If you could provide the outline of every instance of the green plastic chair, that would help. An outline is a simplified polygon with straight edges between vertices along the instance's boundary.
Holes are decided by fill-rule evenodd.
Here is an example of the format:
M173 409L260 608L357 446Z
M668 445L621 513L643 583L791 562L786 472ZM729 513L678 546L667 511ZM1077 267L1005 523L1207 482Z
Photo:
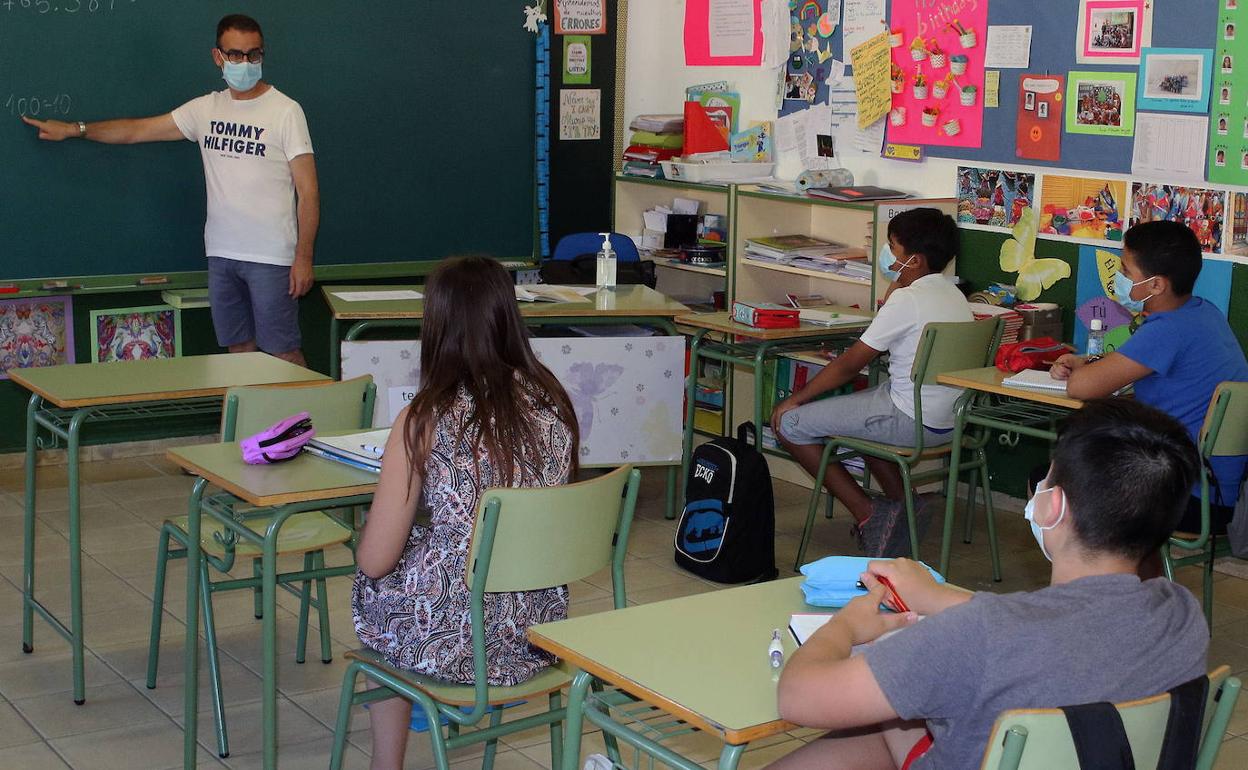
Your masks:
M227 392L223 410L221 440L227 442L259 432L284 416L307 410L316 429L325 432L365 429L371 427L376 389L370 375L342 382L232 388ZM213 593L250 588L254 591L254 612L257 619L262 617L260 565L261 547L229 537L222 523L205 517L201 529L201 596L218 753L223 758L229 755L228 731L226 727L212 601ZM341 543L353 547L353 523L318 510L293 515L279 532L278 555L303 555L302 571L277 575L278 585L300 598L296 662L304 663L310 608L317 608L322 663L332 662L326 579L316 573L325 569L324 549ZM146 685L150 690L156 686L167 561L186 557L188 542L186 515L165 520L159 536ZM208 566L227 574L239 558L252 560L253 577L212 582L209 578ZM269 522L259 519L247 522L247 526L262 536Z
M933 447L925 445L921 387L914 387L915 440L913 446L888 445L861 439L841 436L830 437L825 446L814 482L803 533L794 566L795 571L803 564L823 488L828 463L856 456L869 456L897 463L905 489L905 506L910 535L912 559L919 560L919 553L913 489L916 484L937 479L948 482L951 443ZM912 380L916 385L937 385L936 378L940 373L992 366L1004 324L999 318L967 322L936 322L925 325L912 368ZM963 459L959 463L959 472L968 472L966 517L973 516L977 484L983 485L994 580L1001 580L1000 561L984 446L987 441L987 431L982 431L963 439ZM915 469L921 461L943 459L941 467L921 471ZM945 541L950 538L952 529L947 523L944 532ZM946 482L946 494L957 494Z
M561 663L548 668L529 680L514 687L493 687L486 685L486 631L484 627L484 594L535 590L572 583L610 565L615 608L625 607L624 558L640 482L640 472L626 465L601 477L559 487L486 490L477 512L465 578L471 593L470 607L475 685L454 684L389 666L382 657L366 649L346 654L352 660L344 676L330 769L341 769L352 705L399 697L408 698L425 711L437 768L448 770L447 750L478 742L486 742L482 770L491 770L499 737L543 725L550 725L552 767L560 768L562 723L567 709L561 705L561 691L572 679ZM503 705L547 696L550 710L502 724ZM381 686L356 692L356 680L361 675ZM488 715L489 726L462 735L460 727L477 725ZM449 724L446 736L439 726L444 718Z
M1201 531L1197 533L1176 533L1162 549L1162 558L1166 576L1172 580L1174 567L1201 564L1203 569L1203 606L1207 621L1212 630L1213 596L1213 568L1216 558L1231 555L1229 539L1212 535L1210 518L1211 490L1207 462L1214 457L1243 455L1248 454L1248 382L1223 382L1216 388L1199 437L1199 449L1202 457L1201 490ZM1171 555L1171 547L1196 553L1176 558Z
M997 719L980 766L982 770L1077 770L1080 766L1064 713L1059 709L1022 709L1006 711ZM1157 767L1169 715L1170 695L1163 694L1115 705L1123 721L1136 768ZM1240 679L1229 676L1229 667L1223 666L1209 674L1210 683L1203 722L1202 733L1195 770L1212 770L1240 692Z

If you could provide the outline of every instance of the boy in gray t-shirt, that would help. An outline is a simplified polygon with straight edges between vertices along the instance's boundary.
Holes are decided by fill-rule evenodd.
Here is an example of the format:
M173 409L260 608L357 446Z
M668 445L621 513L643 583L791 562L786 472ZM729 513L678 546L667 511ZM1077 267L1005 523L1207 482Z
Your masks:
M1051 586L1037 591L1008 594L970 593L935 583L926 569L908 560L872 563L863 578L871 592L847 605L788 661L779 684L779 707L783 718L802 725L852 731L830 734L777 761L772 768L903 768L907 770L978 766L995 719L1006 709L1055 707L1102 701L1122 701L1153 695L1205 674L1209 635L1198 603L1186 588L1161 578L1141 582L1135 574L1140 560L1163 545L1182 512L1199 468L1196 450L1182 425L1157 410L1123 398L1091 401L1069 417L1061 428L1048 477L1028 503L1026 515L1042 551L1052 562ZM911 613L880 613L887 591L875 576L889 578ZM850 646L870 642L886 631L915 623L919 615L928 616L923 622L869 646L863 655L850 657Z

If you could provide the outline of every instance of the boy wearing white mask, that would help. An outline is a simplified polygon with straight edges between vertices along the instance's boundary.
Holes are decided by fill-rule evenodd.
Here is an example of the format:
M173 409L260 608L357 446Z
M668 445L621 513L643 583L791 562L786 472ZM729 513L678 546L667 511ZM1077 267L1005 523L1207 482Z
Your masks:
M1183 426L1169 416L1128 398L1090 401L1062 424L1048 475L1025 509L1037 542L1052 563L1050 585L1037 591L1006 594L972 593L935 582L928 570L909 560L872 562L862 580L871 593L850 603L788 659L777 689L780 715L795 724L838 730L777 761L769 770L846 768L897 770L978 766L997 715L1008 709L1049 708L1105 701L1119 702L1161 693L1205 674L1209 636L1199 604L1184 586L1161 578L1141 581L1135 572L1142 556L1155 552L1173 531L1199 467L1197 451ZM888 578L912 613L894 614L878 610L887 593L876 576ZM919 614L927 618L888 639L876 639L886 631L914 623ZM850 657L850 645L870 643L863 654Z
M1181 422L1196 441L1217 384L1226 381L1248 381L1248 362L1222 310L1192 293L1202 266L1201 246L1193 231L1177 222L1158 221L1139 224L1125 233L1121 269L1113 281L1118 301L1131 312L1144 315L1142 324L1120 348L1099 359L1067 354L1058 359L1051 371L1053 378L1067 380L1067 394L1080 399L1105 397L1131 384L1137 400L1160 409ZM1211 487L1211 524L1214 535L1225 534L1248 463L1248 456L1213 458L1210 463L1217 484ZM1198 483L1187 500L1185 513L1176 528L1180 532L1199 532L1202 525ZM1151 570L1143 574L1159 574L1160 559L1150 559Z
M210 303L217 343L233 352L263 351L300 365L304 364L298 320L298 298L309 291L313 282L313 248L319 224L319 186L306 118L299 104L261 79L265 52L261 26L250 17L234 13L219 20L212 58L229 88L197 98L166 114L147 118L84 122L42 121L23 116L24 122L39 129L39 139L54 141L76 138L111 144L188 140L200 145L207 190L205 245L208 258Z
M958 230L953 218L934 208L919 208L901 212L888 223L888 242L881 245L877 263L881 272L892 281L883 305L862 337L801 388L775 407L770 422L784 448L813 476L817 471L826 438L835 434L900 446L912 446L915 438L914 393L911 370L925 324L932 322L968 322L974 320L965 298L951 281L940 274L958 252ZM910 554L908 526L905 521L904 486L896 465L867 457L868 468L879 483L885 498L872 500L840 463L830 463L825 476L825 487L854 517L853 533L867 556L888 556ZM935 446L951 441L954 424L953 406L961 390L942 386L923 385L921 394L926 445ZM816 402L817 397L854 380L862 369L883 352L889 352L889 379L873 388ZM922 496L915 503L920 538L931 516Z

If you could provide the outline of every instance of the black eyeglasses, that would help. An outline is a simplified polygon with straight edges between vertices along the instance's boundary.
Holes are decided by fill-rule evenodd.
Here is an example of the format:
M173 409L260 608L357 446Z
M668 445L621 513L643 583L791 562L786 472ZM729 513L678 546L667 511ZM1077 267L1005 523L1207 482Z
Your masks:
M260 48L256 48L246 51L234 49L227 50L221 49L218 45L217 49L227 61L237 64L243 63L245 61L254 64L262 63L265 55L264 49Z

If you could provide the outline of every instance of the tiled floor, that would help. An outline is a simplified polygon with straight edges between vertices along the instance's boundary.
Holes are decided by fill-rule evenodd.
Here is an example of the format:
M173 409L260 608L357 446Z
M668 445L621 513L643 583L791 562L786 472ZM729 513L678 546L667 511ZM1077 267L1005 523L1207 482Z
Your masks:
M23 655L20 648L21 471L0 471L0 523L9 536L0 541L0 768L173 768L181 765L181 637L183 633L184 571L177 561L169 569L160 673L156 689L148 691L144 682L158 527L165 516L181 514L192 482L159 457L89 463L84 466L84 569L88 692L85 706L71 703L68 645L37 619L34 654ZM279 591L280 674L280 755L283 768L325 767L343 667L341 652L357 645L350 621L348 578L331 581L333 663L324 666L311 648L305 665L294 664L295 599ZM201 676L200 764L204 767L259 767L259 630L248 592L234 592L215 598L232 753L225 761L217 760L205 683ZM642 603L718 589L675 568L671 561L673 523L662 519L662 473L648 472L631 540L627 576L630 602ZM998 517L1005 572L1004 582L992 585L983 533L971 546L956 539L950 579L970 588L1003 591L1035 588L1047 580L1047 565L1019 514L1001 512ZM41 474L37 546L39 593L55 612L68 609L64 470L51 468ZM1219 575L1211 665L1226 663L1242 677L1248 674L1248 581ZM806 490L777 481L777 557L782 575L791 575L805 510ZM504 741L497 758L498 770L529 770L550 765L548 732L533 730ZM1218 767L1248 767L1248 697L1244 697L1230 726ZM854 552L843 516L831 521L819 517L809 557ZM610 609L609 578L603 575L572 586L572 613L583 614ZM817 734L813 731L798 731L755 745L744 755L743 768L759 768ZM369 745L366 712L357 712L345 766L367 768ZM675 748L711 768L718 753L717 741L696 733L681 739ZM409 768L432 767L427 738L413 733L408 754ZM480 747L451 754L455 768L479 767ZM938 548L938 520L923 548L927 554ZM602 749L599 736L586 736L585 753ZM1185 583L1198 577L1188 570Z

